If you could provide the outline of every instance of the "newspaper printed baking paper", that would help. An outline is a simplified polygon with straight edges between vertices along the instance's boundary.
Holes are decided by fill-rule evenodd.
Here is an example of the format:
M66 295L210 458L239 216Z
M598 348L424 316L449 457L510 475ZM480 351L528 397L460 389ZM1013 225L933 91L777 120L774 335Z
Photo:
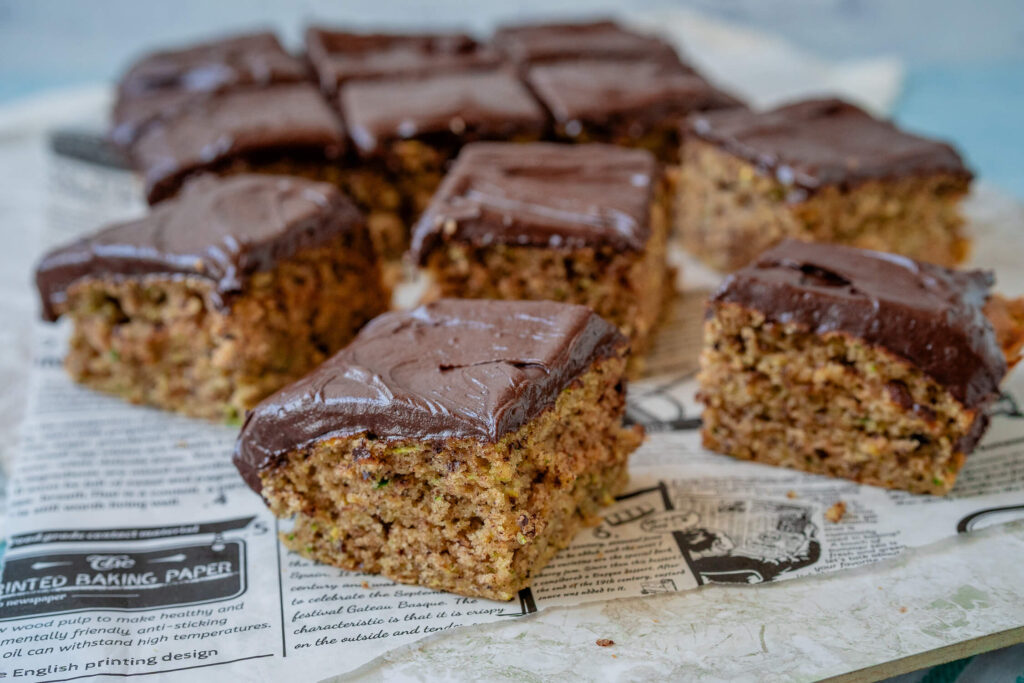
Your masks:
M72 384L60 367L68 325L39 326L20 454L13 465L8 502L8 545L0 587L0 678L68 680L100 674L178 673L195 681L218 677L314 679L350 670L393 647L454 627L524 616L549 606L692 589L707 583L758 583L869 564L979 526L1024 516L1024 417L1018 397L1024 397L1024 377L1018 371L993 409L993 427L962 473L951 497L922 497L733 460L701 450L693 378L702 304L700 291L683 296L650 364L658 376L632 384L628 417L647 426L650 439L633 457L630 487L593 527L586 529L510 604L462 597L318 565L284 550L276 538L288 530L241 481L228 459L237 430L124 403ZM61 242L109 220L142 211L130 175L58 154L51 166L50 243ZM838 523L826 520L825 511L841 501L847 512ZM1024 290L1005 270L1000 284L1008 293Z

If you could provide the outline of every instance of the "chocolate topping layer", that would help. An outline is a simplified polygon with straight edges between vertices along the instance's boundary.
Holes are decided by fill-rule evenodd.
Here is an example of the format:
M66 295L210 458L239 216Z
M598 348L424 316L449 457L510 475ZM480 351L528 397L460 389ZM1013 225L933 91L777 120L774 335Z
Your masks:
M382 153L388 143L397 140L440 135L462 141L481 139L507 139L520 134L539 135L546 127L546 115L540 106L512 73L502 69L490 69L441 74L425 77L350 82L342 88L340 99L342 112L353 140L361 152L367 156Z
M263 89L237 90L209 96L147 126L130 149L134 165L143 173L149 202L153 203L171 195L185 176L239 156L278 154L294 154L300 157L335 158L343 151L344 137L342 124L312 84L303 83L277 86Z
M322 89L329 94L335 94L339 85L350 79L360 79L403 76L421 76L476 67L497 65L500 61L498 53L488 46L482 45L468 35L456 33L424 34L359 34L312 27L306 31L306 45L307 55L319 77Z
M628 30L613 21L605 20L586 23L558 23L518 25L501 27L495 32L493 41L498 48L511 59L517 62L537 62L581 58L606 59L626 59L645 58L678 61L678 57L671 46L654 36Z
M259 472L274 465L283 454L321 439L369 433L380 439L440 442L463 438L493 443L521 427L555 404L559 393L583 374L595 360L624 352L627 342L615 327L585 307L551 302L468 300L443 300L408 311L386 313L371 321L348 346L304 378L268 397L247 415L235 449L234 462L250 486L259 491Z
M464 148L413 231L411 256L422 264L431 251L445 241L468 242L478 246L493 243L569 249L608 245L618 249L643 250L650 235L649 216L659 169L656 159L649 152L600 144L570 145L546 143L475 143Z
M532 66L527 73L527 80L558 123L565 124L576 121L586 124L604 125L627 115L631 122L653 123L672 117L682 118L693 111L740 106L739 101L712 86L701 77L677 64L648 60L612 61L576 60Z
M991 401L1008 369L993 328L982 310L995 277L988 271L956 271L895 255L849 247L788 240L762 254L756 262L729 276L710 300L711 305L729 302L760 312L771 322L805 325L813 333L841 332L882 348L914 365L944 387L969 410Z
M687 134L716 145L732 155L745 159L766 173L773 174L781 183L812 191L827 185L851 186L868 180L943 173L970 179L971 174L953 147L945 143L906 133L888 122L876 119L858 107L837 99L803 101L765 112L742 110L703 113L691 116L686 126Z
M287 53L273 34L265 32L223 38L179 49L152 53L135 62L121 80L119 91L126 96L166 89L209 92L218 91L241 86L266 85L273 83L302 81L308 78L307 69L301 60Z
M48 253L36 268L36 282L41 297L43 319L56 320L68 288L82 278L139 277L148 275L189 276L205 278L213 282L213 305L227 307L232 296L244 290L247 277L254 272L269 270L302 249L327 242L334 237L362 225L363 218L351 201L333 186L292 177L264 175L238 175L222 179L209 176L198 177L187 183L181 195L154 208L146 217L120 223Z
M168 89L119 98L115 104L111 118L110 139L120 147L127 148L136 140L145 127L162 118L171 116L193 104L209 97L208 93L180 90Z

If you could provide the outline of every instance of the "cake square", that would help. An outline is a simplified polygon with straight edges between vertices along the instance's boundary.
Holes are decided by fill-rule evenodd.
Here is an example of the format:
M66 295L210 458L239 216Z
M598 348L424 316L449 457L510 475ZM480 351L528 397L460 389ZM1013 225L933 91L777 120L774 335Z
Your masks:
M507 25L498 28L493 37L493 44L513 62L528 64L584 58L618 60L645 59L665 60L678 62L678 56L671 46L655 36L628 30L612 20L598 20L589 22L573 23L550 23Z
M539 137L544 132L547 120L543 110L511 71L498 68L443 73L423 78L404 78L354 82L341 89L341 108L358 151L365 157L393 156L395 152L389 146L405 141L418 141L448 151L466 141Z
M361 213L333 186L297 178L240 174L227 179L205 176L191 180L178 198L163 203L141 219L118 224L46 254L35 272L45 320L70 317L74 324L66 366L74 380L130 400L205 418L235 420L270 392L299 377L349 341L366 321L388 308L388 293L383 287Z
M634 355L646 349L671 287L671 274L666 263L667 216L668 198L656 159L648 152L600 144L568 145L553 143L474 143L463 149L433 200L415 227L410 256L425 268L432 282L427 297L550 300L586 305L619 327L632 342Z
M123 150L128 150L146 126L164 117L172 116L182 109L208 98L210 93L175 89L166 89L134 95L117 97L112 111L109 138Z
M999 394L999 385L1007 372L1007 358L986 309L993 278L989 272L951 270L901 256L843 246L786 240L727 278L708 303L697 398L704 403L702 437L706 448L741 458L917 493L945 494L953 487L957 474L987 428L986 408ZM1007 353L1022 336L1021 320L1013 333L1004 336Z
M176 49L156 52L146 55L132 64L120 81L118 89L122 95L135 95L163 90L176 90L214 92L244 86L264 86L274 83L303 81L308 79L308 71L303 61L285 51L276 36L268 31L224 37Z
M129 149L133 165L143 176L148 202L154 204L174 195L187 177L201 171L224 175L253 172L302 176L341 184L341 167L339 160L346 144L341 122L312 84L281 84L265 89L243 89L209 95L153 122L144 128Z
M306 377L266 399L247 416L233 458L245 480L262 495L275 516L295 518L294 530L282 537L288 547L316 561L461 594L501 600L511 599L627 483L627 458L643 439L640 427L624 428L626 340L615 327L584 307L548 302L443 300L409 311L386 313L368 324L351 344Z
M535 65L529 68L525 78L555 120L556 133L564 140L578 142L602 142L647 149L666 162L676 162L678 158L681 126L686 116L692 112L741 106L739 101L712 86L704 79L677 62L645 59L615 60L580 59Z
M198 101L206 94L241 88L257 88L279 83L294 83L308 80L309 72L303 61L287 53L273 34L264 32L227 37L178 49L149 54L132 64L120 81L112 116L111 140L124 148L131 144L145 125L165 114L172 113L188 103Z
M407 34L385 33L356 33L311 26L306 32L305 42L307 56L318 76L322 90L329 95L336 94L341 84L350 79L369 79L387 77L414 77L478 67L495 66L500 62L500 56L494 49L463 33L425 33Z
M721 270L736 270L784 238L836 243L896 253L950 267L964 260L968 244L961 230L960 201L968 190L972 175L949 144L912 135L839 99L799 101L767 112L736 110L695 114L687 121L676 214L677 230L685 247L703 261Z
M349 188L352 196L364 206L370 207L372 227L376 214L381 214L381 223L392 226L385 239L380 239L383 255L398 259L408 246L409 227L427 204L440 183L446 166L457 154L464 143L477 140L530 141L540 139L546 131L547 118L544 111L514 74L504 69L475 69L421 76L347 82L341 89L340 102L342 114L361 159L352 173ZM387 216L395 216L395 205L402 221L385 222Z

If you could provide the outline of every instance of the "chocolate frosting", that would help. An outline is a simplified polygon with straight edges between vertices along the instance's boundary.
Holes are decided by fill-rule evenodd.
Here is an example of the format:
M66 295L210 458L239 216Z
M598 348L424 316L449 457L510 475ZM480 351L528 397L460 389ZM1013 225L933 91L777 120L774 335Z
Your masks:
M439 443L449 439L472 439L493 444L553 406L560 392L583 374L596 359L624 353L628 342L615 327L585 307L551 302L476 300L443 300L408 311L386 313L371 321L348 346L305 377L270 396L248 413L235 448L234 462L253 490L260 490L259 472L276 464L285 453L322 439L367 433L388 441L413 440Z
M417 34L361 34L311 27L306 32L307 56L318 74L322 89L329 94L335 94L339 85L350 79L358 79L404 76L420 76L475 67L496 65L501 61L498 53L488 46L482 45L468 35L459 33Z
M282 153L330 158L338 157L343 150L344 136L341 123L313 85L304 83L274 86L270 88L237 90L209 96L147 126L130 149L134 165L143 173L149 202L153 203L171 195L185 176L240 156Z
M209 93L182 90L168 89L119 98L115 104L112 114L112 125L109 138L121 148L129 148L146 126L161 118L173 115L194 103L199 102L209 97Z
M143 218L114 225L48 253L36 268L36 282L41 297L43 319L56 320L69 287L83 278L138 277L149 275L194 276L213 282L212 303L220 308L230 304L230 298L244 289L247 277L253 272L269 270L299 250L327 242L333 237L363 226L363 218L353 204L332 185L291 177L264 175L238 175L223 179L205 175L191 180L178 198L162 203Z
M888 122L876 119L852 104L834 98L803 101L765 112L738 110L694 114L686 124L688 134L718 146L727 152L755 164L762 172L774 175L781 183L810 192L827 185L849 186L870 180L912 175L946 173L969 180L971 175L954 148L945 143L906 133Z
M659 166L650 152L601 144L565 145L546 143L475 143L464 147L435 197L413 230L411 256L420 263L444 241L467 242L476 245L495 243L568 249L608 245L617 249L642 250L650 235L649 215Z
M730 302L760 312L771 322L803 325L815 334L841 332L884 349L912 364L944 387L968 409L978 408L995 397L1008 368L994 331L982 310L995 279L989 271L956 271L891 254L835 245L810 243L788 240L762 254L754 263L729 276L710 300L710 306Z
M301 81L308 79L308 72L302 61L287 53L272 33L263 32L223 38L179 49L158 52L145 56L132 65L122 79L118 90L126 96L166 89L211 92L242 86L265 85L272 83Z
M353 140L361 152L367 156L383 153L387 144L393 141L442 134L457 140L505 139L524 134L538 135L545 130L546 116L543 110L513 73L503 69L488 69L439 74L428 77L349 82L342 89L340 99L343 115Z
M739 101L712 86L700 76L690 72L678 64L649 60L604 61L598 60L576 60L532 66L527 73L527 80L558 123L565 124L573 121L601 125L623 116L629 116L631 120L649 123L658 122L669 116L681 118L694 111L741 106Z
M583 23L557 23L517 25L500 27L494 34L493 42L503 53L516 62L535 62L582 58L605 59L626 59L645 58L678 61L678 57L672 47L655 36L629 31L613 21L602 20Z

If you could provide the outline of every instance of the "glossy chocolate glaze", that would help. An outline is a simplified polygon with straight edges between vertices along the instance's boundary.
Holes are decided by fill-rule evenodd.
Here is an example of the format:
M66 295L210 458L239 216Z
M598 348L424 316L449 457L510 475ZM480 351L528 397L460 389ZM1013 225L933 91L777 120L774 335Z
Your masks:
M276 464L285 453L323 439L369 433L376 438L392 441L410 440L441 443L449 439L472 439L493 444L554 405L560 392L587 371L595 360L626 352L627 341L616 328L583 306L548 302L471 300L443 300L408 311L386 313L371 321L348 346L304 378L270 396L248 413L235 449L234 462L251 487L260 490L259 472Z
M607 125L619 118L628 116L630 121L648 125L669 118L681 120L690 112L741 106L740 102L728 94L716 89L701 77L674 63L650 60L574 60L534 66L527 71L527 81L558 123L564 126L573 122L598 126Z
M601 20L581 23L556 23L511 25L501 27L495 32L493 42L504 54L514 61L532 63L582 58L601 59L628 59L645 58L678 61L678 57L672 47L657 37L628 30L613 21Z
M490 243L572 249L593 246L609 246L622 250L642 251L650 235L650 211L659 171L657 161L649 152L601 144L570 145L547 143L474 143L464 148L413 231L411 257L422 264L431 251L446 241L485 245Z
M970 180L971 174L954 148L945 143L906 133L887 121L876 119L854 105L835 98L803 101L765 112L737 110L692 114L686 125L686 134L718 146L727 152L753 164L761 171L775 176L781 183L810 191L829 185L848 187L869 180L944 173Z
M213 283L212 304L222 308L229 305L232 296L244 290L247 277L254 272L269 270L301 249L322 244L353 229L362 229L363 218L351 201L331 185L290 177L266 175L240 175L222 179L207 175L190 180L179 197L161 204L143 218L110 226L100 232L49 252L36 268L36 283L41 297L43 318L51 321L56 319L69 287L83 278L126 278L156 275L201 277Z
M128 149L148 125L164 117L173 116L182 109L210 97L209 93L182 90L168 89L119 98L115 104L111 117L110 139L120 147Z
M340 96L341 109L352 139L363 155L370 156L385 153L387 145L393 141L442 135L460 141L484 139L507 139L520 135L539 136L546 128L546 114L514 74L506 69L487 69L438 74L428 77L349 82L342 88Z
M481 44L466 34L456 33L412 34L366 34L337 31L319 27L308 28L305 39L307 55L319 77L321 87L327 94L334 94L342 83L351 79L420 76L477 67L498 65L501 56L491 47Z
M262 32L222 38L178 49L156 52L145 56L134 63L123 77L119 85L120 94L131 95L169 89L190 91L213 92L241 86L261 86L273 83L302 81L309 77L303 61L287 53L272 33Z
M994 398L1008 367L993 328L982 310L995 279L989 271L955 271L896 255L835 245L798 242L790 239L764 253L752 264L729 276L710 300L709 315L716 304L733 303L761 313L771 322L802 325L815 334L841 332L883 349L915 366L946 389L969 410L981 407Z
M149 201L153 203L173 194L184 177L198 170L209 169L238 157L281 154L322 160L336 158L342 153L345 138L341 122L312 83L276 85L270 88L237 90L208 96L148 125L130 148L133 165L143 174Z

